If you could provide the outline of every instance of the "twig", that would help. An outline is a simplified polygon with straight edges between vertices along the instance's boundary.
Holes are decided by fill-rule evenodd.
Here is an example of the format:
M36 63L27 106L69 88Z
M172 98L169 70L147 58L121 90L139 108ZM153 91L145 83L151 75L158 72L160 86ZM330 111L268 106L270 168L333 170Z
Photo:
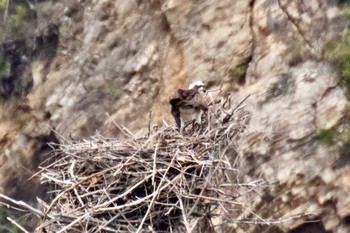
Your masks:
M66 226L61 229L62 230L57 231L57 233L59 233L63 232L67 230L83 219L89 216L89 213L87 213L79 217Z
M6 2L5 12L4 15L3 19L4 23L6 23L8 15L9 7L9 1L11 0L5 0Z
M156 164L157 154L158 146L159 146L157 142L153 155L153 165L152 180L152 184L154 188L154 192L155 190L155 177L157 173L157 169Z
M24 227L23 227L14 220L9 217L7 217L7 221L8 220L13 224L16 226L25 233L29 233L27 230L26 231Z
M181 197L177 196L179 201L180 207L182 214L183 219L185 227L186 227L186 231L187 233L191 233L192 232L191 228L187 219L187 217L183 203Z
M239 102L237 106L233 109L231 110L231 114L230 112L223 120L222 123L224 124L228 122L232 116L236 111L250 96L250 94L248 94L243 100Z
M117 122L115 122L109 114L110 113L106 113L106 114L111 120L118 129L126 136L130 138L133 138L134 140L134 135L129 132L130 131L126 131L123 129L127 129L123 127L123 128L120 126L119 125Z
M147 176L146 177L134 185L123 193L114 198L107 202L101 204L94 207L96 210L100 208L102 208L109 205L110 204L117 201L118 200L124 197L130 193L135 189L137 188L143 183L151 177L152 177L153 174Z
M14 204L22 207L29 210L31 212L39 216L43 217L45 216L43 212L29 205L22 201L17 201L5 195L1 194L0 193L0 197L8 201L9 201Z
M149 112L148 121L148 132L147 137L149 138L151 134L151 124L152 112L152 108Z
M315 215L311 213L307 213L303 214L298 214L280 218L274 219L265 219L261 220L260 218L258 219L231 219L226 222L230 223L244 223L262 225L280 224L284 223L289 222L295 219L301 219L305 217L315 217ZM317 219L313 220L308 220L305 222L319 222L320 220L321 219Z
M15 207L16 206L12 206L7 203L3 202L0 202L0 205L2 205L9 209L11 209L22 212L29 212L27 210Z
M153 193L153 197L149 205L148 209L141 222L136 232L137 233L139 233L140 232L145 221L154 203L155 199L158 195L159 193L162 189L162 185L165 179L165 177L173 163L175 158L175 156L174 156L171 161L169 165L168 166L167 170L165 171L159 184L156 191ZM171 184L170 182L167 184Z

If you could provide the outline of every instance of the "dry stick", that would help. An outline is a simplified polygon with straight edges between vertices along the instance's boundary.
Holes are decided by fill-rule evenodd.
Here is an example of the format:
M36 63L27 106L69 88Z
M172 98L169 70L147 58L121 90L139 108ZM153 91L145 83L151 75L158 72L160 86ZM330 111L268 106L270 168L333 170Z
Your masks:
M113 176L116 176L124 166L133 164L133 162L130 162L131 160L135 158L136 157L134 157L137 152L138 154L138 151L136 152L131 156L123 163L119 165L116 166L117 169L118 170L113 173Z
M148 132L147 136L149 139L151 132L151 122L152 112L152 108L149 112L148 121Z
M128 225L130 230L128 231L131 232L135 232L136 229L135 228L129 220L128 222L128 220L122 212L121 215L125 221L126 221Z
M208 94L210 94L210 98L213 100L208 104L210 105L217 99L222 92L223 82L218 90L219 90L219 91L215 97L213 98L211 94L209 93L212 92L216 91L217 90L212 90L208 91Z
M67 143L68 143L70 142L61 135L54 129L50 126L48 124L48 128L57 135L64 141Z
M50 181L52 181L58 184L69 185L75 184L72 181L68 180L60 180L56 178L54 178L46 174L44 174L40 175Z
M60 233L65 231L69 229L69 228L73 226L81 220L87 217L88 217L89 213L87 213L83 215L76 219L66 226L64 227L60 230L55 233Z
M228 103L229 107L231 107L231 98L232 94L231 92L221 105L221 110L224 110L226 104Z
M94 210L95 209L101 208L110 204L124 197L130 193L135 189L138 187L147 180L153 176L153 174L150 174L127 190L123 193L117 196L109 201L103 203L98 205L94 206Z
M17 208L8 204L9 203L1 202L0 200L0 205L2 205L6 207L8 209L13 209L20 212L29 212L27 210L19 208Z
M129 129L124 126L123 125L123 129L131 135L133 139L136 139L135 135L133 134L132 133Z
M26 230L19 224L14 220L9 217L7 217L7 221L8 219L12 224L16 225L19 229L26 233L30 233Z
M300 214L292 215L287 217L274 219L265 219L262 221L257 220L253 219L231 219L227 221L230 223L239 223L258 224L263 224L267 225L274 224L279 224L291 221L295 219L299 219L305 217L311 217L315 216L314 214L310 213L306 213L304 214ZM308 220L304 222L308 222L311 223L314 222L319 222L320 220L318 219L316 220Z
M73 189L73 190L78 200L81 205L81 207L84 207L85 205L80 196L79 195L79 194L76 188Z
M189 232L193 232L200 219L198 217L197 219L195 219L194 223L193 223L191 228L190 226Z
M245 208L249 212L255 216L263 222L265 220L257 214L255 213L246 206L245 205L241 203L236 203L239 205L240 205ZM253 187L250 189L252 190L255 188ZM207 197L205 198L212 199L208 197ZM228 147L224 148L227 149L227 148ZM254 182L255 181L251 182L254 183ZM199 194L202 195L202 194L203 193ZM233 204L235 203L230 203Z
M98 229L100 230L104 230L108 232L119 233L120 233L120 231L107 227L101 226L100 225Z
M115 166L101 171L90 175L84 178L78 182L74 184L70 187L66 189L62 192L56 196L47 209L45 214L49 213L49 212L55 203L67 192L73 189L77 186L86 181L96 176L101 175L109 171L114 169L119 166L119 164Z
M187 233L191 233L192 231L188 221L187 218L183 204L181 197L180 198L177 194L177 197L179 201L180 207L182 214L184 222L185 228L186 226Z
M184 195L184 196L189 198L204 199L214 201L220 202L224 202L230 204L239 205L244 207L244 204L243 204L239 202L232 201L224 199L211 197L209 196L200 195L190 194L190 196Z
M230 204L239 205L246 209L249 212L255 216L259 219L260 219L261 222L264 222L264 219L252 211L242 203L233 201L229 201L229 200L215 198L207 196L203 196L202 193L200 195L190 194L192 196L197 198L197 200L201 199L205 199L219 202L225 202Z
M30 180L34 177L38 175L43 172L44 169L47 169L57 164L60 160L58 160L51 163L51 164L43 168L41 168L41 170L35 173L30 177L27 179Z
M215 174L216 170L218 169L219 163L217 163L212 171L208 176L199 195L200 196L202 196L210 180L212 175ZM189 215L191 215L195 208L197 206L200 199L199 197L195 202L191 209L190 210L188 214ZM222 152L220 157L219 160L220 161L221 161L224 154L225 154L228 147L226 147L223 152Z
M117 214L114 216L106 222L101 226L98 228L106 227L112 222L120 216L120 214Z
M129 138L135 139L134 136L127 131L126 133L124 130L125 129L121 129L123 128L119 126L112 118L109 114L110 113L106 113L106 114L112 121L123 134ZM128 133L130 134L127 134Z
M11 0L6 0L6 6L4 15L3 20L6 24L6 22L8 14L9 6L9 1Z
M34 6L31 2L28 1L30 0L25 0L28 5L29 6L31 10L36 11L36 10ZM38 12L36 12L36 13L37 13Z
M145 221L153 205L155 198L157 197L161 190L161 187L165 178L166 175L173 163L175 158L178 156L174 155L170 163L167 168L167 169L163 174L162 178L157 188L156 192L152 193L158 195L154 195L149 205L149 207L138 228L136 232L137 233L139 233L140 232ZM171 182L167 183L170 184L171 184ZM178 175L177 177L179 177ZM164 187L166 187L165 185Z
M70 174L72 178L75 182L77 181L74 175L74 169L76 162L76 161L74 158L69 169L68 173ZM79 195L79 194L76 188L73 189L73 190L78 200L82 207L86 206L85 205L80 196Z
M162 121L165 126L168 127L169 127L169 124L163 119Z
M56 222L60 225L62 225L57 218L52 218L51 220L44 222L40 225L36 227L35 232L37 232L41 229L51 224L53 224L51 223L58 221ZM70 210L69 214L70 213L75 212L76 210L76 209L74 210ZM72 218L71 216L68 217Z
M98 209L101 211L113 211L122 209L128 207L134 206L139 204L150 198L155 196L156 193L152 193L152 194L146 196L135 201L122 205L114 207L109 207ZM176 176L176 177L161 188L160 189L159 191L161 191L168 187L170 185L174 182L180 177L178 176Z
M239 102L237 106L230 112L232 113L227 114L229 113L225 113L228 115L223 119L222 123L224 124L229 121L232 116L241 105L250 97L250 94L248 94L243 100Z
M153 174L152 179L153 191L155 191L155 176L157 172L156 163L157 156L157 152L159 144L158 142L156 145L156 146L155 150L153 154L153 172L152 176Z
M6 200L11 202L16 205L23 207L27 209L33 213L39 216L43 217L45 216L43 212L29 205L22 201L17 201L7 196L0 193L0 197Z
M222 210L224 211L227 216L229 216L230 215L228 211L224 206L222 202L218 202Z

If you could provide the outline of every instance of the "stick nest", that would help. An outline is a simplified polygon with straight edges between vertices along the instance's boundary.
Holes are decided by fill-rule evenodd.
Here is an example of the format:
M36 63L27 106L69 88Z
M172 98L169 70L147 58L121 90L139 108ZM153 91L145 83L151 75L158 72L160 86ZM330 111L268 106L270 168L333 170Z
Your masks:
M35 231L40 232L196 232L205 231L215 220L219 213L223 219L228 217L229 211L225 210L225 206L237 203L237 193L235 188L238 184L238 169L231 164L235 156L234 145L245 126L247 115L243 114L241 103L231 107L231 97L218 100L212 101L201 125L189 125L182 136L174 126L166 126L160 129L149 133L147 137L136 139L131 136L127 139L122 140L110 139L97 135L89 141L61 144L55 149L52 156L54 162L42 168L39 174L43 183L48 183L52 188L52 199L51 203L40 202L40 207L43 214L39 215L41 222Z

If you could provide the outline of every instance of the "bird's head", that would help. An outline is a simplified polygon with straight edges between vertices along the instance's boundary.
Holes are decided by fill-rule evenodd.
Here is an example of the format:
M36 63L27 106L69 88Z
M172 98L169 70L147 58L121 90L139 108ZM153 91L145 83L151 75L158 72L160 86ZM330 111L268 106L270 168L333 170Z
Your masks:
M206 92L206 88L203 82L201 81L196 81L189 84L189 89L195 89L202 93Z

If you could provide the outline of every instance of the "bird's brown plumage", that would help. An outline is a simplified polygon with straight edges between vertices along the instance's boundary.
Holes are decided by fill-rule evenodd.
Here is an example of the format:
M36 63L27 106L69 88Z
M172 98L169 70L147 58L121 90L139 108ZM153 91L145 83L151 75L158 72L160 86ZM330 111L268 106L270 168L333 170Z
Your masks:
M198 124L201 124L200 119L202 111L206 111L208 108L207 104L205 101L203 94L198 91L198 88L188 90L178 89L173 96L168 100L171 105L171 112L175 120L177 125L180 129L181 132L188 121L193 120L197 121Z

